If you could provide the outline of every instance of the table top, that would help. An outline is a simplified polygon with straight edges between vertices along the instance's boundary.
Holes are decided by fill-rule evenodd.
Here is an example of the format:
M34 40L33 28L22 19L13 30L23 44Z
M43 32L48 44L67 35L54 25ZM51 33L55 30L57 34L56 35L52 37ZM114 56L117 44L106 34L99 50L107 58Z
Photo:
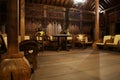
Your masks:
M57 37L67 37L72 35L64 34L55 34L52 36Z

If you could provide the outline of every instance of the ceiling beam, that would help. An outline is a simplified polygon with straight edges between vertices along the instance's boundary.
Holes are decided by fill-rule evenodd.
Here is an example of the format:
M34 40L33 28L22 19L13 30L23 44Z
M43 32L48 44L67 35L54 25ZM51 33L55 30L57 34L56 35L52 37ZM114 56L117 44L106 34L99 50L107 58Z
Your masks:
M112 7L111 7L107 9L102 10L104 11L108 11L114 9L118 7L120 7L120 4L117 5Z

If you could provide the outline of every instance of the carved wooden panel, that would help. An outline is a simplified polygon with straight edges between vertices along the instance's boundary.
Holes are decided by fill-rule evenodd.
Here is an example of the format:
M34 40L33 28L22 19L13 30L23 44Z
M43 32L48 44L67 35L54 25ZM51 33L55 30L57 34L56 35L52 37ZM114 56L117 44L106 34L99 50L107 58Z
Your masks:
M60 19L64 19L65 17L65 13L63 12L59 12L51 11L47 11L47 18Z
M89 13L85 12L87 13L82 13L82 21L90 22L94 22L95 18L94 20L94 14L90 13Z
M26 7L25 11L27 11L25 13L26 17L33 18L40 18L44 16L43 14L43 10L41 8L43 7L41 5L29 4L27 4Z
M80 11L72 10L70 10L69 13L69 20L78 21L80 21Z

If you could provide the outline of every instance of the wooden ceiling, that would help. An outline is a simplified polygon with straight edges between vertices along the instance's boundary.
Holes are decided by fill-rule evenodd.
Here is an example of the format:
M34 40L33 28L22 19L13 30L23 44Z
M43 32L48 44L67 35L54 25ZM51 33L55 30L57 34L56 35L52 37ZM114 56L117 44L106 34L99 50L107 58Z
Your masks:
M36 3L50 5L58 6L67 7L71 7L73 4L73 0L25 0L27 4L28 3Z
M77 8L87 10L94 11L95 7L95 0L86 0L86 2L85 3L81 3L78 5L74 5L74 1L72 0L25 0L27 4L28 3L36 3L41 4L52 5L56 6L69 7ZM99 4L100 2L99 6L101 10L104 10L110 8L119 6L120 2L120 0L99 0Z
M68 7L72 8L70 7L75 8L87 10L94 11L95 7L95 0L86 0L86 2L81 4L81 3L77 5L74 5L74 0L25 0L26 3L33 3L40 4L51 5L64 7ZM120 6L120 0L99 0L99 6L101 10L105 10L111 8L117 7ZM5 3L3 4L7 3L5 2L9 0L0 0L0 4Z

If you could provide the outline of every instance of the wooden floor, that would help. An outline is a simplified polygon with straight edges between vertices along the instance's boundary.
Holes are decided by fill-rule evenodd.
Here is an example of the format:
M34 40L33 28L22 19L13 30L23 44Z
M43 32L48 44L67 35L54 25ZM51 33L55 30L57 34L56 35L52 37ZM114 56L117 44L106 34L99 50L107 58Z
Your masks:
M120 80L120 52L107 51L95 50L90 49L92 48L89 48L85 49L72 49L69 51L58 51L60 52L54 51L46 51L39 53L38 60L38 68L34 73L31 80Z

